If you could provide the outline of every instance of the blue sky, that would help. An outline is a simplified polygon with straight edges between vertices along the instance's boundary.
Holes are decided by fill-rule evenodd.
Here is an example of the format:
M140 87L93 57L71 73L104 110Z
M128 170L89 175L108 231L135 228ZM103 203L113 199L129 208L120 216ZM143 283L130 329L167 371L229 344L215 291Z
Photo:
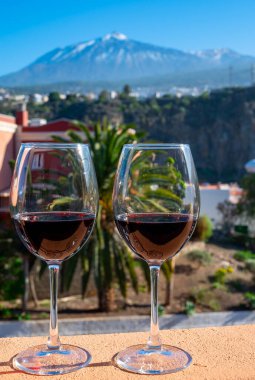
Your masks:
M255 0L125 0L45 0L41 1L29 0L0 0L0 75L20 69L51 49L101 36L113 31L118 31L126 34L130 38L163 46L187 50L222 47L229 47L242 53L255 55L255 24L254 20L255 10Z

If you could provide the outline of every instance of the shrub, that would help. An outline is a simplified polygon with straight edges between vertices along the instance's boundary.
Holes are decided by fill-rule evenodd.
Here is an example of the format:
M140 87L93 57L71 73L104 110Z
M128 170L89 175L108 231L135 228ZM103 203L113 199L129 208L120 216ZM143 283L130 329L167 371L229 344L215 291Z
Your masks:
M198 220L195 230L193 234L193 239L207 242L212 235L213 233L212 223L210 219L205 215L202 215Z
M187 300L185 304L185 306L184 311L186 315L191 316L195 313L195 306L194 302L193 302L189 300Z
M164 315L165 313L165 309L163 305L158 305L158 313L159 317Z
M208 298L208 293L209 293L207 289L199 287L200 288L194 288L192 291L192 297L195 303L199 304L203 304L206 298Z
M234 254L234 258L238 261L245 262L248 260L255 260L255 254L250 251L244 250L243 251L239 251Z
M215 311L219 311L221 310L221 306L217 299L212 299L208 302L208 306L209 306L211 310Z
M244 296L245 296L246 301L247 301L249 306L251 309L255 309L255 293L250 292L246 292Z
M226 279L227 279L227 275L234 272L234 270L232 266L227 266L229 267L222 267L217 270L216 271L214 275L214 284L216 288L220 287L217 285L225 285Z
M250 259L246 261L245 264L245 268L252 273L255 274L255 259Z
M208 307L209 308L214 311L218 311L222 308L221 307L218 301L214 296L214 294L211 290L204 288L199 288L197 289L193 289L192 293L192 297L194 304L196 304ZM189 306L188 304L187 307Z
M199 266L201 265L205 266L210 264L212 262L212 258L211 254L207 251L199 250L194 250L190 252L189 252L187 256L189 260L193 262L197 262Z

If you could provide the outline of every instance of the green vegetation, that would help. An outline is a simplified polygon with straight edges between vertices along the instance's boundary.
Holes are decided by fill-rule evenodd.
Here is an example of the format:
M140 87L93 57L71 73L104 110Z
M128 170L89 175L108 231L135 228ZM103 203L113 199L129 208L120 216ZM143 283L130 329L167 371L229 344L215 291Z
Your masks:
M75 130L70 130L68 133L69 140L65 140L56 136L53 136L56 141L71 141L77 143L88 142L90 146L98 182L99 194L99 207L95 231L87 244L80 253L67 262L63 264L63 270L65 274L63 278L67 289L71 284L77 263L80 257L83 272L82 279L82 293L85 293L90 278L92 274L97 288L98 304L101 311L109 311L115 309L115 292L114 288L116 283L124 299L126 296L128 279L129 279L135 291L138 292L138 283L135 268L134 260L130 252L118 234L115 229L112 204L112 194L114 178L120 154L123 144L131 143L139 138L140 135L135 132L132 125L122 125L118 127L110 125L106 119L101 123L95 123L93 130L83 124L78 122L74 124L83 134L82 138Z
M184 311L186 315L191 316L195 314L195 306L194 302L193 302L189 300L188 299L185 303L185 306Z
M226 267L222 267L215 271L213 284L214 288L224 288L225 285L229 274L233 273L234 271L233 267L232 266L228 266Z
M136 293L139 289L134 266L134 261L126 246L115 231L112 207L112 194L114 178L120 154L123 144L135 141L142 135L136 132L133 125L121 125L117 127L109 124L105 118L102 123L95 123L93 131L83 124L78 122L74 123L84 135L83 139L73 130L68 131L69 141L76 142L87 141L90 145L97 176L100 197L99 208L95 233L88 243L84 250L85 254L82 259L83 277L83 294L85 291L91 274L93 274L98 293L99 308L108 311L114 309L114 284L118 284L122 296L126 298L127 282L127 274ZM142 204L141 211L145 211L147 206L149 210L161 211L178 210L183 202L185 185L180 172L176 169L174 159L169 158L167 167L151 166L151 152L147 152L145 157L138 157L133 163L131 175L133 188L131 200L135 205L137 211ZM173 296L174 261L168 261L161 266L166 282L166 295L165 304L170 306ZM70 263L64 264L65 275L63 279L67 278L70 286L74 272L73 268L69 271ZM140 265L143 270L145 278L149 284L148 271L148 265L141 260ZM152 190L150 184L152 178L157 180L160 185L157 189ZM57 137L53 136L56 141L67 141Z
M248 259L250 260L246 260L245 264L245 268L250 272L255 275L255 259Z
M245 247L245 248L249 248L251 251L245 251L237 252L234 257L239 261L245 261L249 259L255 259L255 255L251 252L252 251L255 251L255 239L252 232L251 227L252 221L255 215L255 173L249 173L244 176L241 181L241 186L243 190L241 197L238 203L234 204L227 201L218 205L218 209L222 215L222 229L226 236L231 235L234 240Z
M255 260L255 254L250 251L244 250L243 251L239 251L234 254L234 258L238 261L245 262L248 260Z
M74 130L68 132L69 141L82 142L86 140L90 143L98 179L100 194L100 203L96 229L94 235L82 252L63 264L61 283L61 291L68 289L72 281L78 262L82 264L82 295L86 291L89 280L92 276L97 287L98 303L101 310L112 310L115 306L115 295L117 288L125 299L128 284L136 291L146 292L149 287L149 280L147 264L143 262L136 263L116 232L114 227L111 200L113 180L122 144L144 139L146 133L146 140L167 142L171 141L190 143L198 172L200 181L227 181L240 179L243 175L243 166L255 149L253 126L255 117L255 88L239 89L227 89L205 94L197 98L189 97L178 98L170 95L161 98L135 99L131 93L131 88L127 85L116 99L111 99L108 91L102 91L97 101L70 93L64 101L56 91L50 94L49 101L41 105L36 105L30 101L28 107L31 117L42 117L51 120L63 117L81 120L76 126L82 134ZM29 282L33 281L33 269L36 259L33 255L28 254L12 228L1 228L0 235L1 266L0 287L0 300L23 297L23 310L25 310L28 297ZM234 269L230 266L215 270L210 288L197 288L192 293L192 297L185 303L185 310L187 314L194 312L196 305L218 311L221 306L215 296L218 291L226 291L229 278ZM245 176L241 184L245 190L238 207L229 203L218 206L224 216L223 225L224 231L227 235L235 228L234 221L236 215L243 215L246 221L255 216L255 174L250 174ZM254 239L248 237L248 226L236 226L236 231L244 237L242 243L251 250L237 251L233 258L245 264L240 266L255 275ZM174 260L164 263L162 270L166 284L165 306L172 303L175 264ZM205 215L199 219L193 238L206 242L212 236L212 224ZM196 263L198 267L211 265L212 255L205 250L194 250L186 255L189 260ZM180 199L172 199L174 209L182 200L182 182L170 161L169 166L175 182L171 186L180 187ZM16 105L7 100L0 103L0 113L15 113ZM141 265L147 284L139 285L136 273L136 265ZM255 293L246 293L245 298L250 308L255 307ZM154 191L157 207L164 208L164 196ZM16 318L6 306L0 313L3 318ZM141 192L147 191L146 182L141 184ZM250 288L245 288L239 286L241 293ZM171 189L167 187L163 190L168 192L168 197ZM94 133L88 127L94 127ZM155 175L152 170L148 175ZM247 271L247 276L252 277Z
M254 151L253 129L255 113L255 87L247 88L238 88L224 89L204 94L198 97L185 96L181 98L170 95L166 95L160 98L153 97L144 99L137 99L131 96L129 86L125 86L122 92L115 99L111 99L108 91L102 91L98 99L92 100L83 95L76 96L70 93L64 101L55 92L51 93L49 101L40 105L34 104L31 100L28 104L28 109L31 117L43 117L49 121L60 118L66 118L78 120L86 124L96 121L102 121L106 115L111 124L135 124L138 130L146 131L148 139L163 142L175 142L190 143L200 181L215 182L219 181L226 182L239 180L244 175L244 165L251 157ZM0 113L15 114L16 104L7 99L0 103Z
M206 266L210 264L212 261L212 255L209 253L211 252L200 250L193 250L187 254L187 258L192 262L194 262L198 264L198 267L202 266Z
M25 311L27 307L27 303L29 295L29 285L30 279L33 281L30 275L32 269L36 260L35 256L29 254L19 239L12 223L10 225L3 222L1 222L0 229L0 265L1 269L0 282L0 300L12 300L21 298L23 311Z
M238 261L243 262L245 265L245 269L255 275L255 255L253 252L245 250L241 251L239 251L234 254L234 258Z
M213 233L212 224L211 220L205 215L199 217L195 230L193 234L192 239L207 242Z
M254 217L255 213L255 174L249 174L244 176L241 182L241 185L244 191L242 196L238 204L237 209L238 210L240 214L244 214L248 217Z
M31 319L31 315L29 313L25 312L20 313L20 312L17 311L7 307L4 307L0 305L0 318L10 320L10 319L14 320L18 320L20 321L25 320L29 320Z
M215 297L213 291L207 288L203 287L199 287L192 290L192 300L191 300L195 305L199 305L205 307L206 307L214 311L218 311L221 310L221 306L219 302Z
M245 295L245 299L247 302L250 309L255 309L255 293L250 292L246 292Z
M159 317L164 315L165 314L165 310L164 306L163 306L159 304L158 307L158 315Z

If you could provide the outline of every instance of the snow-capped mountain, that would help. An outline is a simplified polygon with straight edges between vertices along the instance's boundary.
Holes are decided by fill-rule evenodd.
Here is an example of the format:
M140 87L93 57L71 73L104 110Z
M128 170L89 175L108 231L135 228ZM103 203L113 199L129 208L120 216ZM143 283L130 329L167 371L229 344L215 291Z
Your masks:
M92 82L105 81L110 82L139 80L152 77L155 83L156 77L161 77L167 75L176 75L180 77L182 74L195 73L234 64L241 65L255 62L255 57L244 56L229 49L204 50L195 52L184 52L180 50L160 47L150 44L132 40L122 33L111 33L103 37L82 42L62 48L57 48L40 57L28 66L17 72L6 75L0 78L0 84L3 86L23 86L41 84L48 84L60 82L72 82L77 81Z
M246 62L254 62L254 57L246 55L243 55L231 49L225 48L223 48L219 49L208 49L196 51L190 53L208 62L208 64L214 64L221 65L228 64L226 65L240 64Z

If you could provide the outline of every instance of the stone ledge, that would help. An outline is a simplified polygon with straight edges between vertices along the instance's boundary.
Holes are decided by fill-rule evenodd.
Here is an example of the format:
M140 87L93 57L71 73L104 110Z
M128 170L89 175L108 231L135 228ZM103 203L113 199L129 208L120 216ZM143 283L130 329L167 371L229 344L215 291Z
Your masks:
M237 326L191 329L192 330L165 330L161 332L162 339L164 343L172 344L180 347L189 352L193 358L193 363L189 368L184 371L169 375L157 376L153 376L152 379L191 380L255 380L255 325L244 325L242 326ZM130 345L146 342L148 333L128 333L126 334L117 334L74 336L62 338L63 343L68 343L80 346L89 350L93 357L92 362L87 368L81 370L70 374L59 376L51 376L51 380L86 380L122 380L142 379L146 377L132 374L120 370L111 364L112 357L120 350ZM9 364L10 360L15 354L32 345L45 343L45 338L39 337L32 338L4 338L0 339L1 354L0 380L28 380L35 379L35 376L27 375L17 371L13 370Z
M60 334L68 336L73 335L100 334L137 332L148 331L150 324L150 316L103 316L105 317L65 319L59 320L59 326ZM225 312L218 312L196 313L192 316L188 316L184 314L163 315L159 320L161 330L176 329L185 329L205 327L214 327L240 325L255 324L255 311L229 311ZM38 320L36 321L0 321L0 338L5 337L20 337L43 336L47 335L49 330L49 320Z

